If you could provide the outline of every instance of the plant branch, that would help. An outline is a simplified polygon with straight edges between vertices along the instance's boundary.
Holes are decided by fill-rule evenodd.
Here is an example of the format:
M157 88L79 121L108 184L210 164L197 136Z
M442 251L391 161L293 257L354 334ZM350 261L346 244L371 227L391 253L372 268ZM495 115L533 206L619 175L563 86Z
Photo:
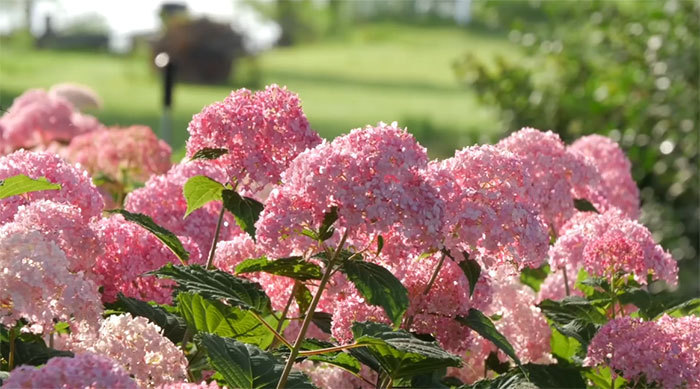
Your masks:
M271 326L257 313L251 310L251 314L262 324L270 331L271 331L277 340L281 342L286 346L291 349L292 345L277 331Z
M218 239L225 211L225 208L222 203L222 207L218 219L214 236L210 250L206 266L206 269L211 269L214 257Z
M566 296L570 296L570 290L568 280L568 278L566 266L565 264L563 268L562 268L565 287Z
M325 272L321 280L317 290L308 309L299 333L292 348L284 369L277 386L277 389L281 389L285 387L289 375L295 360L299 352L307 331L312 320L316 308L321 297L323 291L331 276L335 262L345 243L347 238L347 230L341 239L341 240L335 252L328 262L326 266Z
M361 344L353 343L353 344L338 346L320 349L315 350L301 351L299 352L299 356L304 356L317 355L332 352L362 347L366 347L366 344Z

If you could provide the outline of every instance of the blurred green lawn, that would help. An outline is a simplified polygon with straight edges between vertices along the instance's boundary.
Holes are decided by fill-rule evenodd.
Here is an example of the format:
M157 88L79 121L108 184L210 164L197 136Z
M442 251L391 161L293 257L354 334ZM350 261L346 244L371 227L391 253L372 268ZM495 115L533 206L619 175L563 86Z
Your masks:
M174 98L174 132L173 147L178 158L187 137L186 127L191 117L205 105L224 98L230 91L245 83L253 72L259 72L261 85L276 83L287 86L299 94L312 127L324 136L330 138L354 128L382 121L398 121L400 125L407 126L430 151L433 156L447 156L456 148L492 138L500 127L494 112L479 105L473 93L458 84L452 70L452 62L466 51L486 58L496 53L506 54L515 53L516 49L503 39L453 27L421 27L387 24L373 24L356 28L342 39L329 39L313 44L275 49L261 54L255 61L247 60L242 63L229 85L177 85ZM161 93L158 76L149 65L146 55L117 56L104 53L38 51L5 44L0 49L0 105L6 110L14 98L28 88L39 87L46 88L56 83L70 81L86 84L94 88L104 100L104 110L93 113L105 124L114 125L146 124L157 130L159 126Z

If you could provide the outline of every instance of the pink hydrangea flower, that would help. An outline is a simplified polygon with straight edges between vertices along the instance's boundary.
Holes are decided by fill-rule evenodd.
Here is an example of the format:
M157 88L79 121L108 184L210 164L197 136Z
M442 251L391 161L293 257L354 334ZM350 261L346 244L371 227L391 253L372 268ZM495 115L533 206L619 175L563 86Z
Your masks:
M625 218L621 212L613 209L602 214L589 213L575 218L563 229L563 233L551 249L553 268L561 268L565 265L572 269L584 268L592 275L610 277L612 273L620 271L634 275L635 280L641 284L647 284L647 274L651 274L653 279L661 279L672 285L677 284L678 270L676 261L656 243L648 229L636 221Z
M541 219L538 210L529 203L527 192L532 185L520 159L513 154L492 146L476 146L466 148L456 153L454 157L431 165L431 182L438 190L445 203L445 221L443 231L445 246L458 256L464 251L479 259L484 266L486 262L513 263L519 268L540 266L546 258L549 241L547 227Z
M655 321L644 322L637 318L624 317L613 320L604 325L593 338L588 348L588 353L583 365L590 366L606 365L621 373L624 378L633 383L643 379L648 383L655 383L665 388L699 388L700 366L700 318L693 316L675 318L665 315Z
M53 97L57 96L68 100L77 110L94 109L98 109L102 107L102 101L98 93L88 86L74 83L60 83L52 86L49 90L48 94Z
M603 186L606 191L606 196L610 205L619 208L628 218L637 219L640 213L639 201L639 190L631 175L631 163L617 143L606 137L599 135L590 135L578 139L568 149L574 152L585 155L594 164L601 176Z
M157 137L149 127L139 125L123 128L108 128L90 132L73 138L64 154L67 159L84 167L90 174L95 175L101 173L112 179L123 183L127 180L139 182L145 182L151 175L164 173L170 168L171 148L167 143Z
M396 124L388 125L381 122L378 126L352 130L350 134L338 137L329 143L324 143L299 155L284 173L281 186L272 191L265 204L265 208L256 225L258 242L261 248L272 255L281 257L303 252L314 244L308 237L300 235L304 228L318 229L324 214L333 206L338 207L339 219L336 223L336 227L349 233L349 242L357 248L362 248L372 242L377 235L392 229L397 229L407 245L429 248L438 245L443 212L442 203L435 190L427 181L424 174L428 159L425 151L406 130L398 128Z
M51 95L40 89L33 89L27 91L14 100L7 113L0 117L0 121L5 128L3 135L4 141L11 149L30 148L37 146L47 145L55 140L66 142L77 135L97 129L101 125L93 118L75 111L73 105L67 100L57 95Z
M538 303L544 300L549 299L555 301L559 301L567 296L563 269L554 269L554 271L547 276L540 286L537 301ZM568 283L569 291L569 295L578 296L584 296L583 292L576 288L575 286L579 270L579 268L572 266L566 268L567 275L566 282Z
M68 269L70 264L62 250L39 231L3 230L0 234L0 285L4 285L0 291L0 323L12 328L18 319L25 319L30 325L25 328L34 333L47 333L53 330L55 319L71 323L84 322L96 325L102 312L97 286L94 282L84 277L82 273L71 273Z
M74 358L64 357L53 357L41 368L25 365L15 368L3 383L2 388L66 388L85 389L110 388L137 389L136 382L130 377L128 373L113 360L107 357L90 353L77 353Z
M199 383L182 382L165 384L158 386L158 389L220 389L216 381L212 381L209 383L205 382L207 381L203 381Z
M153 176L146 182L145 186L128 194L125 200L125 209L130 211L149 215L158 224L178 235L190 237L199 247L201 252L206 255L210 248L215 231L219 213L222 207L221 202L212 202L186 216L187 204L183 192L183 187L190 177L203 175L220 182L226 182L226 176L223 168L200 161L193 161L188 163L184 162L173 166L166 174ZM225 216L220 235L220 240L224 241L232 238L242 233L231 214L227 212Z
M513 153L520 157L530 176L531 183L528 196L533 202L539 206L546 221L554 231L558 231L562 226L575 212L573 199L580 198L589 199L600 211L605 210L608 206L604 191L601 185L600 175L590 160L579 153L569 152L557 134L550 131L544 132L530 128L524 128L500 141L497 146Z
M376 373L363 365L359 374L371 383L369 383L349 372L345 370L332 365L305 360L305 361L296 364L295 367L307 375L315 386L319 388L335 388L370 389L375 387L374 383L377 379Z
M167 338L163 336L161 328L142 317L133 317L127 313L119 315L111 315L103 321L99 330L96 334L83 334L68 343L71 351L80 352L91 352L110 357L134 377L139 386L152 388L162 384L174 383L185 380L187 376L187 361L181 350Z
M248 195L255 194L269 184L277 184L281 174L299 153L320 143L321 139L310 127L297 95L284 88L273 84L255 93L245 89L234 90L223 102L217 102L206 107L198 114L194 116L188 127L190 137L187 143L187 156L192 157L196 152L206 148L226 148L228 153L211 162L225 168L228 175L228 181L233 180L238 184L238 188Z
M95 272L102 277L103 294L102 301L107 302L113 302L119 292L127 296L142 300L168 304L172 301L172 288L175 284L172 280L160 279L154 276L148 276L143 274L158 269L168 263L179 263L177 257L161 242L152 234L139 225L127 221L120 215L115 215L109 218L102 219L94 225L99 238L103 245L103 253L96 259ZM204 261L197 245L190 238L181 236L179 238L190 253L190 263L200 263Z
M22 174L34 179L44 177L50 181L61 185L61 189L33 192L22 195L0 199L0 223L10 222L17 211L18 207L40 199L47 199L55 202L70 204L80 208L82 216L86 221L101 215L104 205L104 201L88 175L85 171L70 165L56 155L21 150L0 158L0 180Z
M67 204L58 203L48 200L37 200L26 205L20 206L14 216L14 220L0 227L0 235L8 234L12 231L26 231L35 230L41 232L45 239L52 241L64 252L68 261L68 270L73 273L82 272L86 275L92 274L92 269L95 263L95 258L101 253L101 244L90 224L85 221L80 208Z

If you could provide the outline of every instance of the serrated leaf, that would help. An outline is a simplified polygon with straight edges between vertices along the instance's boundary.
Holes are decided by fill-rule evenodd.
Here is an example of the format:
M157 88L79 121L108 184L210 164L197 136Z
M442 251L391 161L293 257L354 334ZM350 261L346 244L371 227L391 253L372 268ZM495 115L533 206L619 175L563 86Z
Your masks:
M222 192L225 188L222 184L208 177L201 175L189 178L183 187L183 194L187 204L187 209L184 216L185 218L192 212L202 207L212 201L218 201L222 200Z
M325 333L331 334L332 322L332 314L325 312L314 312L312 319L312 323L314 324Z
M607 323L607 318L604 313L585 299L577 296L569 296L560 301L544 300L538 305L547 318L552 321L555 328L564 335L576 339L582 346L585 349L590 341L602 324Z
M213 334L201 333L196 336L197 341L206 352L211 364L231 388L264 388L275 387L284 369L284 364L275 356L251 344L246 344L230 338L223 338ZM314 388L308 378L302 372L292 371L289 376L286 386L288 388Z
M168 312L164 308L157 305L152 305L146 302L124 296L121 292L117 297L117 301L115 305L125 312L131 313L134 316L141 316L146 318L163 329L163 335L175 343L179 342L183 339L187 326L185 320L181 317L175 314Z
M62 185L49 182L46 178L42 177L38 179L33 179L23 174L17 175L0 180L0 199L2 199L31 192L49 190L60 190Z
M691 315L700 316L700 298L694 298L677 305L671 307L656 315L654 318L655 320L665 314L674 317L688 316Z
M185 250L185 249L178 237L173 233L155 223L150 216L139 213L134 213L121 209L105 211L109 213L116 213L123 216L125 220L136 223L150 232L164 244L179 258L182 263L186 265L189 258L189 252Z
M234 338L241 342L253 344L263 349L268 347L273 343L274 335L249 312L236 307L230 306L217 301L208 300L200 295L188 293L180 293L177 297L177 304L180 312L190 326L198 331L210 333L229 338ZM265 319L272 327L276 327L278 323L271 314Z
M435 342L424 341L403 330L393 331L388 325L372 322L356 323L351 327L356 343L368 345L366 349L371 356L392 379L404 378L428 373L440 368L461 366L460 358L445 351ZM357 353L351 353L354 357Z
M301 257L296 257L282 258L274 260L270 260L265 257L260 258L248 259L240 263L236 267L236 274L256 272L263 272L291 278L298 280L304 281L312 279L321 279L322 275L321 267L311 262L305 260Z
M185 267L168 264L163 267L150 273L158 276L172 279L178 283L178 290L201 295L207 299L222 300L232 306L253 310L262 314L270 313L270 300L258 283L236 277L228 273L218 270L208 270L198 265L192 265Z
M409 305L408 293L405 287L401 283L393 274L383 267L369 262L350 260L342 263L340 269L355 286L368 304L382 307L391 321L395 326L399 325Z
M254 241L255 239L255 223L263 209L263 204L252 198L240 196L237 192L228 189L224 189L221 194L222 194L223 203L225 208L234 215L237 225L251 236Z
M464 261L459 262L458 266L460 267L467 278L469 282L470 297L472 296L480 275L481 270L480 266L477 261L471 259L467 253L463 251Z
M340 367L355 374L359 373L361 366L360 362L354 357L347 353L340 351L328 352L322 354L307 356L309 360L326 363ZM311 338L305 340L302 345L302 349L311 351L335 346L331 343Z
M468 314L466 317L459 316L455 319L460 323L474 330L480 335L491 342L497 347L503 351L520 366L521 363L515 352L513 347L504 335L500 333L490 319L477 309L470 308Z
M325 213L322 223L318 231L318 240L323 241L331 238L334 232L334 228L332 226L338 218L338 209L336 206L332 206L329 211Z
M228 150L224 148L205 148L200 150L199 150L194 154L190 160L204 159L209 160L213 160L218 158L228 153Z
M582 199L574 199L574 206L578 211L585 212L592 212L599 213L599 212L591 202L585 199L580 198Z
M559 388L586 388L586 384L580 372L576 367L557 364L548 365L526 364L517 369L513 369L493 379L487 379L481 380L471 385L464 386L465 389L494 389Z

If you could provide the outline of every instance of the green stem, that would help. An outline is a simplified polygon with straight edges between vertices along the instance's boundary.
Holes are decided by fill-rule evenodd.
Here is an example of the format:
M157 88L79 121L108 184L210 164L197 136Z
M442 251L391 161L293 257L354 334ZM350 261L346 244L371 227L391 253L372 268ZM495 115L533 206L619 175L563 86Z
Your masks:
M349 349L357 348L366 346L366 344L361 344L353 343L353 344L338 346L320 349L314 350L304 351L300 351L299 354L301 356L306 356L322 354L332 352L341 351Z
M211 269L215 253L217 243L225 211L225 208L222 203L222 207L218 219L214 236L206 265L206 269Z
M323 276L320 281L318 288L314 296L308 309L298 335L292 348L284 369L279 381L277 385L277 389L283 389L285 386L293 365L298 355L314 313L320 299L323 291L331 276L335 262L345 244L347 237L347 230L341 240L335 252L328 262Z
M564 266L562 270L563 272L564 283L565 285L566 296L570 296L570 290L568 282L568 278L566 266Z
M8 365L10 372L14 367L14 363L16 351L15 341L17 336L17 331L15 327L13 327L9 332L9 356Z
M611 279L611 283L610 287L611 293L611 303L612 319L616 319L615 308L616 301L615 282L615 273L613 273Z
M287 302L281 314L280 320L278 322L276 330L278 332L280 331L283 325L285 319L286 320L286 316L287 315L292 302L294 298L296 292L299 287L299 281L294 280L296 281L295 282Z
M257 313L251 310L251 314L262 324L270 331L271 331L277 340L281 342L286 346L291 349L292 345L277 331L271 326Z

